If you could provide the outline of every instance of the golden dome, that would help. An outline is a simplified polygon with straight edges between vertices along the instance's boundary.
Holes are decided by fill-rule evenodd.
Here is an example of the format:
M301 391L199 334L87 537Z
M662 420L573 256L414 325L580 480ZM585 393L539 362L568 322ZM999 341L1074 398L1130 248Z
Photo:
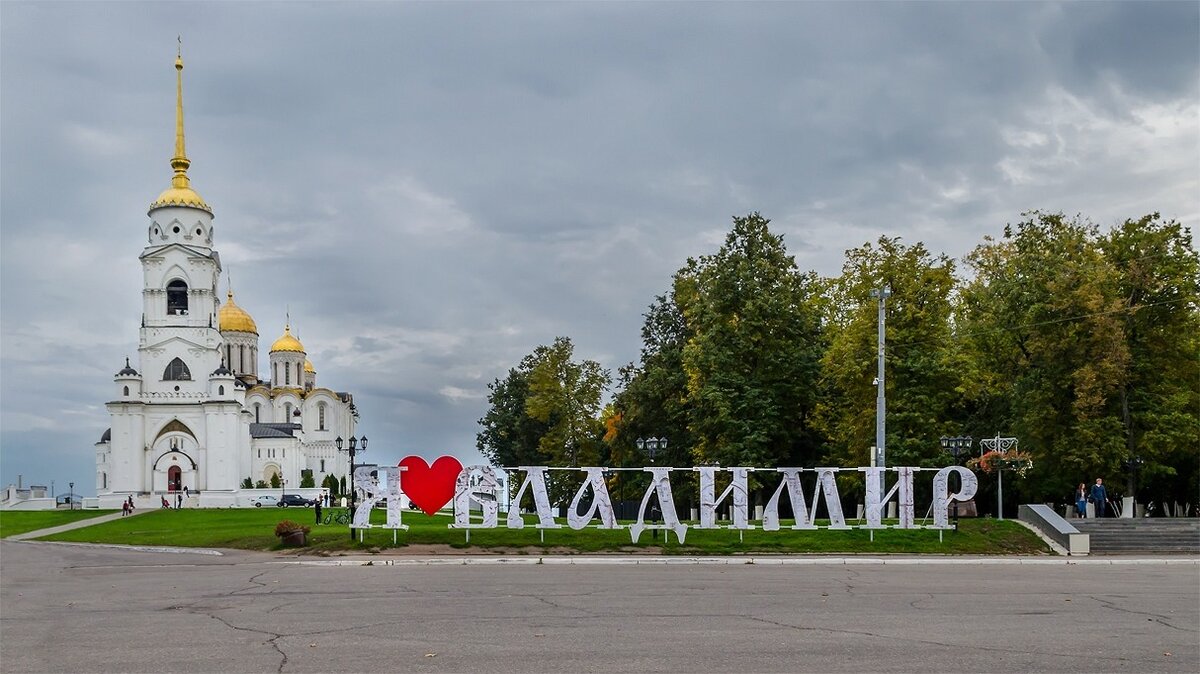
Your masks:
M256 324L251 316L234 302L232 289L227 292L227 302L221 306L218 316L219 331L234 331L258 334Z
M300 341L290 334L290 325L286 325L284 334L271 345L270 353L284 351L304 353L305 349Z
M193 190L189 185L181 188L172 186L163 191L156 200L150 206L150 210L166 207L190 207L200 209L212 214L212 210L198 193Z
M316 372L311 360L306 358L304 365L304 372L307 373L315 374Z

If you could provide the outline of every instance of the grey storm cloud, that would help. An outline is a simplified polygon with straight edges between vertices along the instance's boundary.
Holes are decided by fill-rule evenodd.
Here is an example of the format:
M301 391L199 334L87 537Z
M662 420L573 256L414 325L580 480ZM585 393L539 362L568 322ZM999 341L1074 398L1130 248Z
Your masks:
M169 181L172 148L175 38L183 33L188 146L193 184L216 211L215 238L241 305L257 319L264 352L290 315L325 386L354 392L375 461L448 452L473 460L476 420L485 412L487 385L538 345L569 334L580 354L613 369L637 357L641 314L687 257L715 251L734 216L756 209L772 219L802 267L838 274L843 251L887 233L957 258L1030 208L1082 213L1103 225L1158 210L1193 227L1200 216L1200 6L1195 3L4 3L0 4L0 339L0 480L92 484L93 444L106 427L112 374L136 351L146 207Z

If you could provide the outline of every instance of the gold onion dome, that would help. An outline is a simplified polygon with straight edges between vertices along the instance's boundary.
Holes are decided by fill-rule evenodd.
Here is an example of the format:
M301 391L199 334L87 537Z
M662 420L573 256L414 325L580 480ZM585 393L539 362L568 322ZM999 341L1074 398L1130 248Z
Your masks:
M182 78L183 62L180 54L174 63L177 73L176 137L175 154L172 158L170 164L174 170L171 187L163 191L150 206L150 211L164 207L188 207L200 209L212 214L212 210L198 193L191 188L187 173L190 163L186 155L184 131L182 91Z
M306 358L304 365L304 372L307 373L315 374L316 372L311 360Z
M235 304L233 292L229 290L227 294L227 302L221 306L218 316L219 331L234 331L258 334L256 324L252 317L243 309Z
M304 353L305 350L301 342L290 333L290 324L285 327L285 331L283 335L273 343L270 349L270 353L285 351Z

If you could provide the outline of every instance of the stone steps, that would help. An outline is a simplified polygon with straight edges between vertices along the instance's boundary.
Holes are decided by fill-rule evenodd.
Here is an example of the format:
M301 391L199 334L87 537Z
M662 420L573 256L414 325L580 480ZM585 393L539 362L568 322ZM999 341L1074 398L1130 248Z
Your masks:
M1177 518L1152 518L1130 519L1107 518L1090 520L1082 519L1071 520L1071 524L1081 532L1090 535L1090 554L1123 554L1140 553L1163 554L1200 554L1200 520Z

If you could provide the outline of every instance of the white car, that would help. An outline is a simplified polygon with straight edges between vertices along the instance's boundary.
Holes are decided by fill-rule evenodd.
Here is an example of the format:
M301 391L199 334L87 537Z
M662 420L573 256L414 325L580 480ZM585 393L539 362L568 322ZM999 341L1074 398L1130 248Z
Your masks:
M278 503L278 497L274 495L261 495L251 500L251 504L258 509L264 506L275 507Z

